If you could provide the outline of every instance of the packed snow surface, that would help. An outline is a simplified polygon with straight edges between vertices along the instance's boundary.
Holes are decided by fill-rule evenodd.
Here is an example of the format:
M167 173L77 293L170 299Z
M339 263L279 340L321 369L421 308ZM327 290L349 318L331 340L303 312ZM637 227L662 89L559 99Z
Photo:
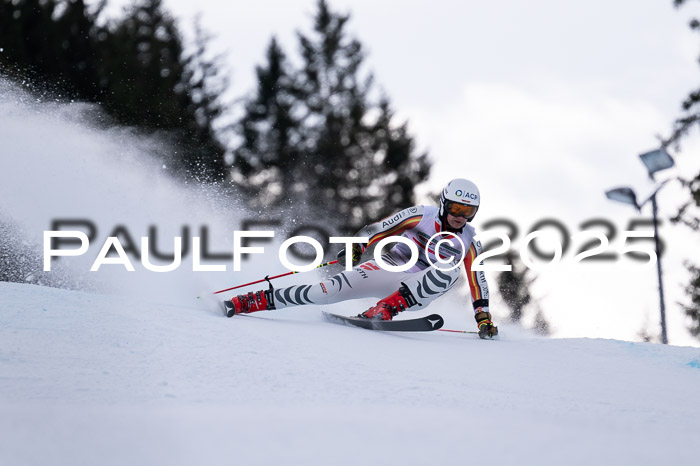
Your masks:
M500 341L481 341L474 335L443 332L401 334L363 330L325 322L316 306L225 318L213 299L194 299L175 305L139 298L102 295L22 284L0 283L0 465L281 464L304 465L412 464L623 465L697 464L697 443L700 436L700 353L699 349L599 339L540 339L502 325ZM464 310L456 310L438 300L430 310L445 315L446 327L472 329ZM355 313L354 301L333 307L334 312Z

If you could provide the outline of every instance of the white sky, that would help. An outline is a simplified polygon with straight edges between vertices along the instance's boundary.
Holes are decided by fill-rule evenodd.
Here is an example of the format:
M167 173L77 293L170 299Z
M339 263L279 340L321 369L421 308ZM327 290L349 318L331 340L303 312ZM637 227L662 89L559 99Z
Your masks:
M348 30L362 42L368 54L366 69L374 72L377 84L388 94L400 119L407 119L420 147L428 150L435 165L425 192L437 192L451 177L464 176L479 184L483 198L479 221L503 216L517 221L523 236L538 219L557 217L575 234L581 222L595 217L611 219L621 231L636 214L630 207L606 201L603 192L619 185L633 185L641 198L651 187L637 154L657 147L656 134L667 135L685 96L699 84L699 39L686 26L691 15L700 16L696 1L677 11L671 1L630 0L571 2L545 0L485 2L481 1L430 1L330 0L331 9L352 13ZM594 270L579 265L563 266L541 275L534 288L558 336L589 336L631 338L647 323L654 332L658 327L658 294L655 269L626 271L622 261ZM253 2L214 0L168 0L164 2L186 27L196 13L202 13L202 26L216 36L212 49L227 53L226 64L232 72L231 98L242 98L255 87L254 65L261 64L270 38L275 34L288 55L297 56L296 30L309 30L317 1L260 0ZM676 227L663 227L661 236L670 246L663 262L670 341L676 344L698 344L686 332L680 302L687 279L682 263L686 258L700 262L699 238ZM686 141L675 171L690 176L699 170L700 137ZM659 197L661 213L669 216L684 198L679 187L668 185ZM651 216L648 206L643 217Z

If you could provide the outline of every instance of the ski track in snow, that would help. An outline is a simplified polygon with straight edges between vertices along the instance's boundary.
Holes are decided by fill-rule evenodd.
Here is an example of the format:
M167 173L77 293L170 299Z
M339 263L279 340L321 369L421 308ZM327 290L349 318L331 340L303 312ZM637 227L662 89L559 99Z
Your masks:
M690 348L594 339L540 339L520 334L509 340L509 327L503 327L500 341L481 341L474 335L444 333L396 334L362 330L324 322L317 306L225 318L214 304L195 301L176 306L137 299L0 282L0 464L409 464L463 464L478 460L494 464L695 464L695 449L700 427L700 408L696 402L700 376L700 350ZM465 325L458 316L438 307L450 326Z

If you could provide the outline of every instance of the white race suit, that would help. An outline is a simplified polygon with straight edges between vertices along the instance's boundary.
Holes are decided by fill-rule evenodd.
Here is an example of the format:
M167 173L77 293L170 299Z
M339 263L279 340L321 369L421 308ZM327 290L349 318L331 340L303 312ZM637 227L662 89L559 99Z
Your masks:
M467 223L460 231L444 231L437 207L427 206L413 206L363 228L356 236L369 238L367 248L390 236L403 236L416 244L419 254L417 263L405 272L394 272L383 269L374 259L366 261L349 271L345 271L313 285L299 285L274 289L272 296L274 309L307 304L331 304L351 299L372 297L383 298L397 291L402 283L406 285L420 306L412 306L409 310L418 310L449 290L459 281L462 261L467 276L474 312L481 311L488 312L489 290L483 271L472 271L472 264L481 251L481 243L474 240L475 229ZM381 258L390 265L401 265L409 262L412 252L406 244L396 243ZM435 246L443 262L439 262L435 255ZM456 265L451 271L446 269Z

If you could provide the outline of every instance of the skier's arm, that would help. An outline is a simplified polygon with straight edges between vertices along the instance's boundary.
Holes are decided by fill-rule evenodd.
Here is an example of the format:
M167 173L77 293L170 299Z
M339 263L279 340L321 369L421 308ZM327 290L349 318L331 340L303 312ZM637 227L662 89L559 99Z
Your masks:
M492 338L498 334L498 330L491 320L491 315L489 311L489 296L488 285L483 271L473 271L472 266L475 262L476 257L481 253L481 243L473 240L471 244L464 260L465 270L467 276L472 298L472 305L476 322L479 329L479 335L481 339Z
M360 263L362 255L367 248L387 237L400 235L404 232L418 225L423 218L424 210L423 206L412 206L377 222L364 227L354 235L357 237L369 237L368 243L364 244L354 243L352 246L352 259L353 265ZM338 259L341 265L345 265L345 248L338 253Z
M465 270L467 276L471 294L473 308L475 313L480 312L489 312L489 294L488 285L483 271L472 271L472 267L476 258L481 252L481 243L473 240L468 250L464 260Z
M364 227L358 232L356 236L365 237L369 237L369 242L365 245L363 250L387 237L398 236L408 230L417 226L423 218L424 210L423 206L412 206L377 222Z

